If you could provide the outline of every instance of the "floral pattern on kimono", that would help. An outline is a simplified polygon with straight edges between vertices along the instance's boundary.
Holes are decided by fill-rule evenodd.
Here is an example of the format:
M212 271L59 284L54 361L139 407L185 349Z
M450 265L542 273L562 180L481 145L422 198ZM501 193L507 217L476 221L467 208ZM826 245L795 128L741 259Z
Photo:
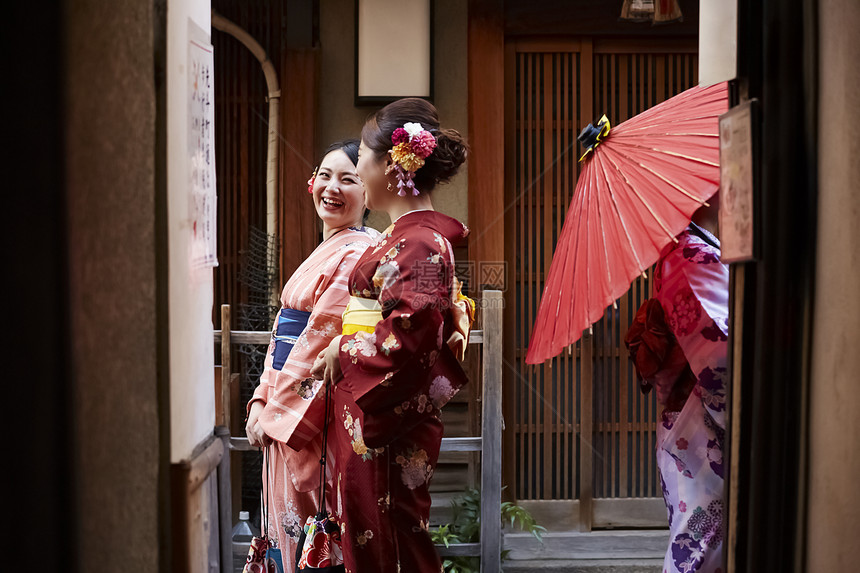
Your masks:
M269 506L270 535L276 538L281 549L286 570L293 570L296 544L307 516L316 514L318 506L319 462L321 451L321 432L324 402L319 393L321 382L310 377L309 372L315 358L342 329L341 316L349 298L348 279L363 252L375 244L378 233L372 229L350 229L336 233L318 246L293 274L281 292L282 307L310 312L309 321L280 370L273 367L274 336L266 357L264 371L247 408L257 401L266 404L259 421L267 434L276 440L270 447L269 475L264 474L263 486L268 487L272 500Z
M417 409L421 394L427 396L436 380L435 401L421 412L427 417L447 402L465 382L465 374L450 349L444 344L454 327L448 321L454 273L451 254L451 240L461 241L467 231L459 222L433 211L416 211L403 216L387 231L372 252L367 252L357 266L351 282L352 295L378 299L384 316L373 333L359 332L342 338L340 358L344 379L340 386L353 394L359 407L369 416L364 429L365 441L372 447L386 444L394 436L420 422L419 417L402 415L407 403L414 403ZM445 391L440 390L439 375L444 378Z
M294 500L289 499L285 505L285 510L278 512L278 518L277 522L285 535L293 540L298 540L302 532L303 526L303 518L296 508Z
M692 225L678 237L679 242L665 248L655 270L654 295L662 305L668 322L696 378L696 384L680 412L664 411L657 433L657 459L670 527L671 541L664 560L663 570L667 573L707 572L714 573L723 571L722 546L724 532L723 509L724 474L723 458L726 406L728 318L728 266L720 262L719 242L705 230Z
M371 334L362 332L341 338L340 361L344 376L334 389L336 411L348 412L350 418L331 426L330 442L335 446L336 499L333 505L342 509L344 561L349 572L439 572L441 564L427 529L430 505L429 484L436 466L443 429L439 411L466 381L466 374L445 342L453 329L449 305L453 280L452 244L464 239L468 230L458 221L432 211L415 211L403 216L384 232L375 249L365 251L350 281L352 295L377 299L382 309L382 319ZM356 430L360 431L361 443L357 443Z
M433 473L434 469L428 462L428 453L423 449L409 449L396 457L395 462L402 467L401 474L401 479L404 485L413 490L426 484L428 484Z

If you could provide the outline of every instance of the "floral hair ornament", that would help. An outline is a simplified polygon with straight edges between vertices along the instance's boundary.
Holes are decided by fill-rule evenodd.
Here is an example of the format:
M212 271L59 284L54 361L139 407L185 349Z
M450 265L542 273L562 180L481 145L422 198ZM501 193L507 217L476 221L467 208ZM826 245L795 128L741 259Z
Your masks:
M308 193L313 193L313 188L318 168L315 168L310 178L307 183L308 183Z
M417 196L419 192L414 185L413 179L416 171L425 164L425 159L431 155L437 144L435 137L419 123L405 123L403 127L395 129L392 135L392 142L394 146L389 153L393 161L398 181L398 196L406 196L406 189L411 189L413 196Z

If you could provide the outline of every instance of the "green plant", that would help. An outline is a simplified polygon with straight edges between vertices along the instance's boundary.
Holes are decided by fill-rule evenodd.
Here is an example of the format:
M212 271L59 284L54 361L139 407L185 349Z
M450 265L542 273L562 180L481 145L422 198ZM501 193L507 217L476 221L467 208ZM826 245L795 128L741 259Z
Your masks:
M452 543L474 543L479 541L480 533L481 498L479 489L469 489L451 502L453 511L452 522L430 530L434 543L448 546ZM517 527L521 530L532 534L538 541L542 542L542 534L547 530L536 523L535 519L526 509L511 502L502 502L500 518L504 526ZM479 557L446 557L443 561L444 573L477 573L480 569ZM508 550L503 550L500 555L503 561L507 558Z

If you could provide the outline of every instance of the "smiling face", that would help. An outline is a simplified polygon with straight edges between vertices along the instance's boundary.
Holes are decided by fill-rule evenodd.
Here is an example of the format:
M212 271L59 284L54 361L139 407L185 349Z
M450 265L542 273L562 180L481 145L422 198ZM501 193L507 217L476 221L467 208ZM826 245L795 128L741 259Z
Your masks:
M388 190L389 183L396 182L394 175L386 175L385 171L391 160L386 156L378 157L362 140L359 150L359 160L356 169L366 192L367 207L372 210L385 211L389 203L397 193Z
M356 167L342 150L335 150L326 155L320 165L313 183L313 199L317 213L327 227L331 229L338 229L361 224L365 208L364 191L356 171Z

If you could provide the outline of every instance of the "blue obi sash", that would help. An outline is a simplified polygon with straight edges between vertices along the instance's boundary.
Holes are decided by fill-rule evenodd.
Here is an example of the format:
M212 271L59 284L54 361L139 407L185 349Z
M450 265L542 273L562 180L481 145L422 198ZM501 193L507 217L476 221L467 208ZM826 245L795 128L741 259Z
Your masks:
M282 308L278 316L276 326L272 335L275 345L272 353L273 359L273 368L277 370L282 369L297 339L305 329L312 313L288 308Z

